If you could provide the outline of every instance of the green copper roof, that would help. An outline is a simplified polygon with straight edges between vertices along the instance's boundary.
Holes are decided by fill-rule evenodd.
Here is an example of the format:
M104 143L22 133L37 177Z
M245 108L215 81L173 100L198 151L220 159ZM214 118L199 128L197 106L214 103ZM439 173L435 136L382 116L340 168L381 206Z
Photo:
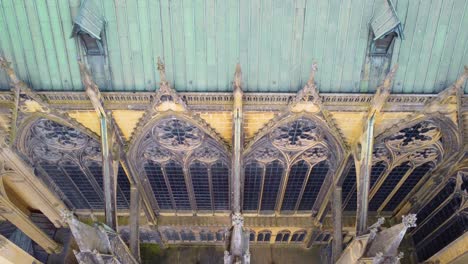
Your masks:
M126 91L139 91L154 90L159 80L156 70L157 56L165 59L168 79L178 91L231 91L230 85L236 63L240 62L243 72L245 90L249 92L283 92L296 91L306 83L312 61L317 60L319 67L317 81L321 92L373 92L375 88L371 81L374 72L380 71L367 66L366 56L370 32L369 23L382 0L298 0L294 1L278 0L242 0L238 1L194 0L94 0L102 9L106 21L105 37L108 55L109 83L103 90ZM73 27L73 21L79 10L80 0L0 0L0 53L12 62L20 77L37 90L83 90L77 63L77 48L75 39L70 38ZM393 93L436 93L454 81L468 62L468 0L393 0L398 18L402 23L405 39L397 39L390 62L400 64L393 89ZM9 89L5 74L0 72L0 89Z

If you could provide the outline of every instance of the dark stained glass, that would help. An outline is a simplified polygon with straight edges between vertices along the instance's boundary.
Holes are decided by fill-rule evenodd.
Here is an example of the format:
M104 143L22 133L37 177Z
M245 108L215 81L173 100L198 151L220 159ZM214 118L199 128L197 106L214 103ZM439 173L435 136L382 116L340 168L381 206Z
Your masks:
M229 171L228 167L225 163L221 162L217 162L211 166L211 170L212 178L214 209L217 210L229 210Z
M255 241L255 233L254 232L250 232L249 239L249 241Z
M177 210L190 210L191 208L185 180L184 173L181 165L173 161L169 161L165 166L166 175L168 179L176 207Z
M287 184L286 189L284 196L282 205L281 210L294 210L298 200L299 195L305 180L309 168L308 164L304 161L300 161L292 166L290 170Z
M311 210L319 193L326 176L328 172L329 168L327 161L322 161L314 166L311 171L300 203L298 210L305 211Z
M162 169L160 165L149 160L144 166L147 177L150 184L160 209L174 209L171 201L171 197L163 175Z
M384 162L382 161L377 163L373 166L371 170L370 183L370 191L385 170L386 166ZM355 184L350 197L347 204L346 203L345 211L355 211L357 208L357 190ZM355 172L351 174L354 176L354 183L356 180L356 176ZM355 168L353 164L354 170Z
M449 223L447 224L426 242L422 245L418 246L416 250L419 262L423 262L435 254L465 233L467 229L466 219L460 216L461 217L457 217Z
M258 210L258 207L261 189L262 178L263 168L257 163L250 163L245 166L245 174L244 189L243 196L244 194L243 205L243 210Z
M70 162L66 162L61 165L63 169L78 188L93 209L103 209L104 205L102 200L100 196L96 192L96 191L92 185L89 181L87 177L80 168L79 166L74 163Z
M386 205L383 210L386 211L392 211L396 209L396 208L405 198L417 184L427 173L431 168L430 163L426 163L414 169L412 173L408 176L404 182Z
M417 213L417 221L418 225L424 221L434 210L438 207L454 192L456 184L455 181L449 181L442 190L433 197L430 202Z
M194 193L195 198L198 210L210 210L212 209L210 192L209 183L208 171L205 165L199 162L196 162L190 165L190 174L192 182Z
M266 166L264 183L262 200L261 201L261 211L270 211L275 210L276 202L279 189L282 177L284 170L283 165L278 161L274 161Z
M118 189L121 189L120 190L117 194L117 204L119 208L129 208L130 200L130 183L126 174L123 168L119 166L117 182L118 184Z
M369 203L369 211L376 211L381 205L403 177L410 168L409 164L406 162L394 168L388 175L380 188Z
M356 182L356 170L354 162L353 162L342 184L342 200L343 206L349 194L354 190Z
M448 219L453 215L460 206L461 202L461 197L454 197L450 202L443 207L427 221L424 225L420 226L417 230L413 235L413 239L415 244L419 244L426 237L440 226Z
M66 197L69 202L77 209L91 209L91 207L75 185L74 184L57 165L49 163L44 162L39 165L47 174L53 182L60 190Z
M117 207L120 209L125 209L129 208L130 194L130 185L127 177L121 166L119 167L117 179ZM103 192L103 180L102 173L103 173L101 164L95 162L91 162L93 163L88 164L88 169L95 179L97 183Z

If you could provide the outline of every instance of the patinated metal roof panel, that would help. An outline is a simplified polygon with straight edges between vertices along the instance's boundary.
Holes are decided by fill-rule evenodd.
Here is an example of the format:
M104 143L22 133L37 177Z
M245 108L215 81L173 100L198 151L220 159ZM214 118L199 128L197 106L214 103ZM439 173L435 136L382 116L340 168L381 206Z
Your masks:
M377 0L262 1L258 0L247 0L223 2L211 0L184 1L180 0L142 1L125 0L115 1L94 0L101 9L106 21L105 37L110 71L110 85L105 89L115 91L150 91L158 87L159 78L155 69L158 55L165 59L168 79L178 91L203 92L215 92L230 91L232 75L236 63L240 61L244 75L244 91L249 92L295 92L306 83L313 60L317 61L320 68L316 78L320 92L370 93L374 91L376 87L367 87L363 71L369 38L370 22L377 9ZM55 0L45 1L3 0L0 4L0 53L12 62L20 77L36 90L59 91L83 90L76 61L77 49L75 40L70 38L74 20L82 4L78 0L64 1ZM468 29L467 0L412 1L408 0L394 1L396 14L401 20L404 30L405 40L397 39L391 61L400 65L393 89L393 93L436 93L454 81L468 62ZM8 80L2 71L0 77L0 89L9 89Z

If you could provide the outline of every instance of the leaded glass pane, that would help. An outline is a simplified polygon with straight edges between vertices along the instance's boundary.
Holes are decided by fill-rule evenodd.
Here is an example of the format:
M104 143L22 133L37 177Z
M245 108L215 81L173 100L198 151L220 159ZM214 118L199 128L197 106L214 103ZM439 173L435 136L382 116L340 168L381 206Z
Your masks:
M394 168L388 175L380 188L371 200L369 204L369 211L375 211L378 209L388 196L394 189L398 183L400 181L410 168L408 161Z
M225 163L221 162L217 162L211 166L211 171L212 175L213 195L214 206L215 210L229 210L229 171L228 167Z
M417 213L417 221L418 225L421 223L438 207L454 192L456 184L455 181L449 181L441 191L435 195L427 205L421 210Z
M40 166L47 174L53 182L60 190L66 197L69 202L77 209L91 209L85 198L82 195L77 188L73 183L57 165L45 162L40 164Z
M264 185L263 190L263 194L261 202L261 211L270 211L275 210L277 196L281 181L284 170L282 164L278 161L274 161L266 166Z
M298 200L299 195L303 185L309 168L308 164L304 161L300 161L292 166L290 170L287 184L286 189L284 196L282 205L281 210L294 210Z
M184 173L182 167L177 163L173 161L169 161L165 166L165 170L171 189L172 193L176 206L176 210L190 210L191 208L189 198L185 181Z
M66 162L61 165L63 169L78 188L93 209L103 209L104 205L102 200L96 192L96 191L88 179L79 166L71 162Z
M370 185L370 189L372 189L375 184L385 170L386 166L384 162L383 161L376 163L373 167L372 166L370 180L371 178ZM348 202L345 208L345 211L355 211L357 208L357 189L355 188L354 187L350 197ZM354 171L352 174L355 183L356 179L355 168L353 164Z
M259 202L261 188L262 178L263 169L260 164L256 163L250 163L245 166L245 174L244 189L243 210L258 210L258 206Z
M196 162L190 165L190 172L197 208L199 210L212 210L211 204L211 200L209 184L208 171L205 165L199 162Z
M396 209L396 208L405 198L417 184L427 173L431 168L430 163L426 163L413 170L413 172L408 176L404 182L386 205L383 211L392 211Z
M311 210L319 193L326 176L328 172L329 168L327 161L322 161L314 166L311 171L309 177L299 206L299 210L307 211Z
M163 175L162 169L160 165L149 160L144 166L147 177L159 206L160 209L174 209L171 201L171 197Z

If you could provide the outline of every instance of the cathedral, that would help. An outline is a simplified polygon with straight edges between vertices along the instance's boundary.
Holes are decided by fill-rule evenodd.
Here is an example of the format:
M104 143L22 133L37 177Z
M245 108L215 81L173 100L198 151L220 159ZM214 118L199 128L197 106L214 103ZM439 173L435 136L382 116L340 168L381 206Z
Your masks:
M80 0L0 0L0 263L65 263L102 264L173 263L275 264L290 263L359 264L468 263L468 39L468 0Z

